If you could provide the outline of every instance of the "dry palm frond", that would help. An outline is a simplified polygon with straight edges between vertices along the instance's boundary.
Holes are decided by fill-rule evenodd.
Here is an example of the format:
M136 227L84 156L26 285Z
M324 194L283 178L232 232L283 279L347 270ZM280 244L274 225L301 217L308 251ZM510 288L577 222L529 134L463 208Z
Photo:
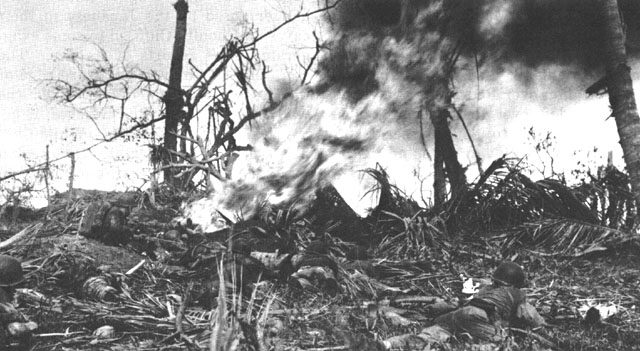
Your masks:
M372 277L357 270L351 272L343 271L341 284L347 294L352 298L360 298L364 297L369 299L376 298L382 295L386 295L390 293L397 293L401 292L401 289L387 285Z
M308 229L301 217L296 205L293 204L285 208L278 207L273 205L265 204L259 212L261 222L265 231L273 242L277 243L280 252L291 252L295 246L295 241L308 236L306 232Z
M419 205L406 194L396 186L390 183L389 177L386 171L378 164L375 168L371 168L364 171L367 174L373 178L377 184L367 193L379 192L379 198L377 207L373 209L370 217L377 218L382 214L386 212L390 212L402 217L412 216L421 209Z
M441 231L432 221L420 216L421 211L409 218L403 218L390 212L384 212L388 217L395 219L396 225L400 230L384 237L376 249L377 256L410 259L423 259L429 256L429 252L434 248L439 247L443 236Z
M469 192L458 202L452 204L448 218L464 226L479 229L489 230L515 226L545 218L568 218L594 224L598 222L598 218L592 212L578 192L562 183L552 179L546 179L535 182L521 172L520 165L512 160L502 158L495 161Z
M630 189L630 185L628 175L611 166L606 167L601 167L596 177L590 174L590 182L585 182L575 188L576 193L587 203L592 213L596 215L602 225L620 229L629 229L634 227L637 210L634 199Z
M506 239L501 246L506 249L515 248L524 246L531 249L538 248L546 250L554 254L572 255L576 255L597 250L604 249L611 243L628 235L618 230L594 224L568 219L547 219L536 222L527 223L519 227L514 231L504 236Z

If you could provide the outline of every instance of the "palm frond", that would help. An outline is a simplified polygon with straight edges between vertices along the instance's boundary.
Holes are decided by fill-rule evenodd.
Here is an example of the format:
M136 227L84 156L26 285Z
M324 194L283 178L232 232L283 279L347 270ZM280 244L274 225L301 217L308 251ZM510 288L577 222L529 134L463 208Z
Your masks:
M522 172L519 161L502 158L493 162L488 170L471 189L468 193L459 200L451 203L446 217L451 221L457 221L458 226L480 230L490 230L503 229L546 218L567 218L594 224L599 223L597 215L593 213L586 200L579 192L556 180L546 179L534 182Z
M504 240L502 246L505 251L523 247L535 250L543 250L551 254L576 256L580 254L597 250L603 250L613 243L621 240L628 235L621 231L596 224L583 222L571 219L547 219L535 222L525 223L509 233L502 236Z

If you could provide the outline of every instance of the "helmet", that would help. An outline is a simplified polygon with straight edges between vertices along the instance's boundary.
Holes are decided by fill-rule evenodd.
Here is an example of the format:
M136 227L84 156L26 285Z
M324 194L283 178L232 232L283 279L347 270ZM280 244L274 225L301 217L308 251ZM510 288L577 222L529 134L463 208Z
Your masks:
M493 280L497 282L502 284L509 285L519 288L523 288L525 285L525 274L523 270L520 266L513 262L505 261L498 266L495 271L493 275Z
M0 255L0 287L7 287L16 285L24 281L23 270L20 262L14 258L10 256L6 255Z

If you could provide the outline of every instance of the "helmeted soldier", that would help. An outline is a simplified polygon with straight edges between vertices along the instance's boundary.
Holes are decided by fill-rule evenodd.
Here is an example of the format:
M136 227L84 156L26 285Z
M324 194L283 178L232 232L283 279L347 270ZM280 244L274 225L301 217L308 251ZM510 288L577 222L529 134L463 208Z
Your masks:
M7 255L0 255L0 303L4 304L8 303L12 303L15 292L15 287L24 281L24 277L22 267L19 261L12 257Z
M418 336L433 341L445 341L452 336L463 336L469 337L474 341L483 341L498 342L504 339L506 327L536 327L544 324L544 320L537 312L534 307L527 303L525 292L520 289L526 287L526 275L520 266L512 262L503 262L496 269L493 275L493 284L482 289L463 307L438 317L434 320L436 325L423 329Z
M33 330L37 329L37 324L29 321L15 308L14 299L16 286L24 282L24 276L22 267L19 261L12 257L7 255L0 255L0 350L5 349L9 342L10 337L21 343L27 342Z

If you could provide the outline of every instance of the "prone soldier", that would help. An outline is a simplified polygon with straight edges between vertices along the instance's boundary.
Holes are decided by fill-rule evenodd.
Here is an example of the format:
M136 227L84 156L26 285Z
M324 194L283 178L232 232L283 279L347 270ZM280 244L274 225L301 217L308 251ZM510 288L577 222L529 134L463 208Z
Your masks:
M6 350L12 342L17 342L23 346L28 344L32 332L37 328L37 324L28 320L16 309L14 302L16 287L24 281L24 276L22 267L19 261L12 257L7 255L0 255L0 350Z

